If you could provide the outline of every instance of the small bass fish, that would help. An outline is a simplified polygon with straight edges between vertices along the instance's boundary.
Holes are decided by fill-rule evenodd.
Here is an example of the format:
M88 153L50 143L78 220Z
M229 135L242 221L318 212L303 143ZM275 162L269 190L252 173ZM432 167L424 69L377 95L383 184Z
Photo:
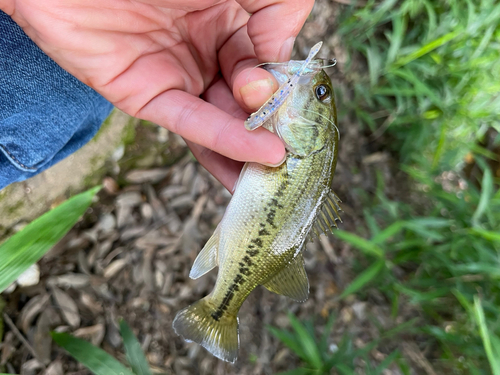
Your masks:
M313 60L310 65L301 63L270 65L266 67L282 85L301 70L300 79L283 102L263 125L267 129L277 134L284 143L288 151L286 160L281 166L274 168L255 163L246 163L241 173L233 196L219 225L194 262L190 275L195 280L217 266L219 270L215 287L209 295L178 312L173 323L174 331L187 340L200 344L217 357L229 362L236 361L239 346L238 323L237 315L240 307L252 290L261 285L273 292L287 296L298 301L306 300L310 291L302 254L306 243L313 233L329 232L338 217L339 206L337 198L330 188L336 165L339 134L336 125L336 112L331 81L317 60Z

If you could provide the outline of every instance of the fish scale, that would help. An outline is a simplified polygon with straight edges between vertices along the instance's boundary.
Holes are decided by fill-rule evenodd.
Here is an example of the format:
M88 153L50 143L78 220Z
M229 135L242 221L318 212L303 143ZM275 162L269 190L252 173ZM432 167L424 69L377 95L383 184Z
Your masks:
M337 157L338 131L335 124L336 118L331 82L323 71L313 72L305 84L295 86L283 105L262 125L267 129L274 132L280 137L288 151L285 163L275 168L253 163L245 164L236 186L235 192L218 227L198 256L189 276L196 279L215 267L219 267L215 286L209 295L178 313L173 323L174 331L186 339L197 342L221 359L231 362L236 360L239 343L237 314L242 304L252 290L261 285L274 292L299 300L306 300L308 292L308 283L303 264L302 251L313 227L318 228L318 219L330 218L334 222L331 212L337 212L337 202L330 189ZM275 73L276 79L288 78L295 73L286 72L286 66L270 68L282 70ZM330 93L322 97L317 93ZM322 90L315 89L322 85Z

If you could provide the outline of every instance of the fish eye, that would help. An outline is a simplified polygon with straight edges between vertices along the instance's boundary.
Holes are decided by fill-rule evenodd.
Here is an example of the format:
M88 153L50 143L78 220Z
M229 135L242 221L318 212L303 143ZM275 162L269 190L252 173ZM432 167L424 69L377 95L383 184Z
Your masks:
M324 101L330 96L330 92L329 88L325 85L321 84L322 85L318 85L315 89L315 94L318 100L323 101Z

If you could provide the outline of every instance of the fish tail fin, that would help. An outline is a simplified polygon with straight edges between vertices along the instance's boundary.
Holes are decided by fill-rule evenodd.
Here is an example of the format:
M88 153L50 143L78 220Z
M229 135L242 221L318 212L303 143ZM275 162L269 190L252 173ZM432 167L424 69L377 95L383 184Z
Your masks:
M217 315L212 303L210 303L210 297L208 296L191 305L178 312L173 322L173 328L176 333L189 341L193 341L201 345L215 356L225 361L233 363L236 361L239 347L238 318L224 312L221 317Z

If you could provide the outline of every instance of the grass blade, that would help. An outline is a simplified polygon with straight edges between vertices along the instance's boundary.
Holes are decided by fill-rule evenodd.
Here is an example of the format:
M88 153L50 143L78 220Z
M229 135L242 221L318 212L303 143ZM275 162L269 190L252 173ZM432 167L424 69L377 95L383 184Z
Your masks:
M311 365L316 369L321 369L323 365L323 362L314 338L308 333L306 329L303 325L293 314L289 313L288 315L292 326L300 339L300 343L305 354L307 359L307 362Z
M303 350L300 344L298 343L293 334L285 330L281 330L277 328L272 326L267 327L271 334L273 335L281 341L293 351L296 355L305 360L306 360L306 355Z
M319 349L321 353L327 353L328 351L328 339L331 333L334 324L336 319L334 314L331 314L325 327L324 328L320 341L319 345Z
M94 196L102 188L98 186L75 196L69 199L60 205L36 219L19 232L0 245L0 293L13 282L30 266L35 263L63 237L76 223L90 205Z
M400 232L404 227L405 222L401 221L396 221L396 222L392 224L379 233L375 236L373 237L371 242L377 244L382 244L388 239L394 236Z
M462 33L461 31L454 31L446 34L441 37L434 40L428 43L417 50L407 55L400 58L394 63L393 68L398 68L407 64L427 54L437 48L447 43Z
M365 253L369 255L374 255L380 258L384 256L384 252L382 248L371 242L367 240L352 233L347 232L342 230L334 231L334 235L347 242L354 246Z
M399 355L399 351L395 350L380 363L374 371L374 374L382 374L394 361Z
M309 375L315 373L310 370L305 368L298 368L292 370L280 373L277 375Z
M476 321L479 326L481 338L493 373L495 375L500 375L500 360L495 354L493 349L492 344L485 317L483 308L480 301L478 295L474 296L474 301L475 315Z
M390 46L387 54L386 65L389 65L395 60L402 43L405 31L406 31L406 18L395 15L392 19L392 26L393 32L390 39Z
M128 362L132 369L136 375L152 375L150 370L145 356L143 352L140 344L127 323L123 319L120 322L120 331L123 341Z
M373 45L372 47L368 47L366 52L367 56L369 71L370 82L371 86L375 86L379 78L381 71L382 62L379 51Z
M473 215L472 220L473 225L476 227L480 226L479 220L483 214L486 210L494 189L492 172L487 166L484 170L481 186L481 194L479 203L476 210Z
M360 289L375 278L381 271L385 266L385 260L381 259L377 261L364 271L357 277L354 280L342 293L338 298L342 299L349 295L354 293Z
M53 332L52 337L56 343L70 353L77 361L81 363L96 375L135 375L109 354L102 350L83 340L74 337L66 333L57 333Z
M489 241L496 242L500 242L500 233L499 233L478 228L472 228L470 231L473 233L478 235Z

